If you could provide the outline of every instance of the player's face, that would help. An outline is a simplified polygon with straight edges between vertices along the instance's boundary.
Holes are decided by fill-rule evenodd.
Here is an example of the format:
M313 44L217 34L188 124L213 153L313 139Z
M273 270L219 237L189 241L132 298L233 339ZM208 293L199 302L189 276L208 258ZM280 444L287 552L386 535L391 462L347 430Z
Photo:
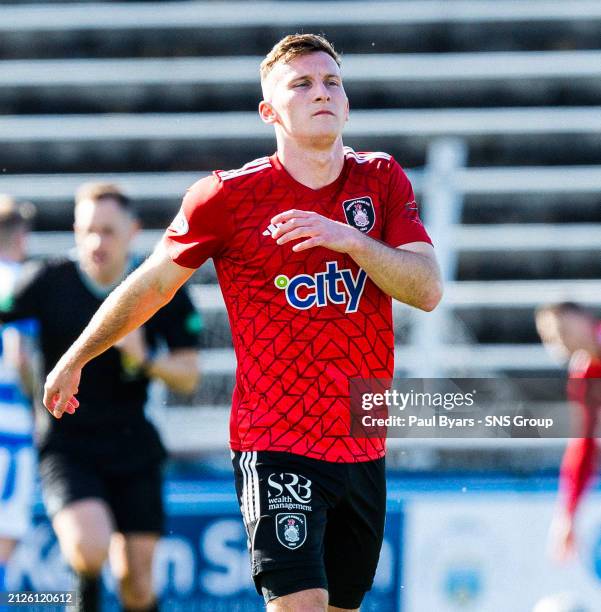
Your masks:
M109 284L117 280L122 275L127 257L130 243L138 228L136 221L114 200L108 198L97 202L90 200L79 202L75 209L75 219L74 230L79 259L83 268L93 279L102 284Z
M339 67L331 56L324 52L315 52L295 58L289 62L276 64L263 85L265 98L258 109L264 122L274 124L283 136L316 147L329 147L341 134L349 112L349 104L343 85Z
M538 332L544 344L552 353L565 359L578 350L585 350L591 345L592 329L588 318L576 313L566 313L559 315L549 312L543 312L537 316L536 323Z

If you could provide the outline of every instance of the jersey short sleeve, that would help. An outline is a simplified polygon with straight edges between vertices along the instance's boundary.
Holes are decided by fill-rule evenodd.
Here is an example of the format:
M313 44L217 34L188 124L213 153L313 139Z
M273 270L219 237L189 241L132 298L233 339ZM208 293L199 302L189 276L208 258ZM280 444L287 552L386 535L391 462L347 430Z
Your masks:
M191 268L198 268L205 260L218 254L223 248L228 240L230 229L230 224L223 195L223 184L218 175L214 174L198 181L187 192L183 200L180 210L163 236L163 243L172 259L181 266Z
M383 240L392 247L396 247L413 242L424 242L433 244L425 229L419 216L418 207L412 186L408 178L398 163L391 157L390 164L390 173L386 206L386 212L383 233Z

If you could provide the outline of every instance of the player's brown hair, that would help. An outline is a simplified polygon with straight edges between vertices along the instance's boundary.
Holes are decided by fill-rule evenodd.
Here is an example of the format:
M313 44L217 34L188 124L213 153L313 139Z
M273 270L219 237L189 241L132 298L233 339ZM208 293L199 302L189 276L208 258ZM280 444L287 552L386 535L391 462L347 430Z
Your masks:
M287 63L300 56L316 52L324 52L334 59L339 67L341 64L341 57L336 51L333 46L327 39L322 36L314 34L293 34L285 37L278 42L265 57L260 66L261 83L265 80L275 65L280 62Z
M120 187L113 183L97 182L89 182L81 185L77 190L75 196L75 203L76 205L83 201L89 200L96 202L106 199L111 199L116 201L120 207L129 212L132 212L130 199L123 191Z

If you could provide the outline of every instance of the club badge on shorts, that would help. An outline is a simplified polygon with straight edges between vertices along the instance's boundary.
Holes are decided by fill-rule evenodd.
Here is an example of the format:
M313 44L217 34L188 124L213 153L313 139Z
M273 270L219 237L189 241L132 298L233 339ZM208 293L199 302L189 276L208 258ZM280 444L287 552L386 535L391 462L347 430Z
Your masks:
M279 542L288 549L294 550L301 547L304 543L307 537L306 516L300 513L281 513L276 515L276 534Z
M367 196L355 198L343 202L343 207L347 223L364 233L368 233L374 226L375 222L375 212L372 200Z

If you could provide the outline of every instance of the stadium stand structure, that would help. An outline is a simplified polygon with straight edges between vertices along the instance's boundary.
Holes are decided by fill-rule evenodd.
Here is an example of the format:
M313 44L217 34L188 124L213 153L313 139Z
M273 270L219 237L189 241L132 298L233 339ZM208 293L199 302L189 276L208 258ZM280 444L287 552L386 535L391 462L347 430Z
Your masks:
M31 243L34 256L69 251L72 191L84 180L118 180L134 198L146 225L136 248L147 253L174 214L185 188L212 168L233 168L274 148L273 136L257 117L259 55L282 35L296 31L323 31L344 54L345 83L353 109L345 140L351 147L389 150L409 172L443 257L448 282L442 310L434 316L422 317L396 304L398 373L452 373L541 375L559 372L538 343L531 314L537 303L568 298L601 308L601 105L601 4L595 0L515 2L511 0L401 1L397 2L255 2L250 12L247 3L225 2L32 3L0 5L0 190L39 204L38 226ZM204 385L186 407L180 398L169 398L171 418L164 420L169 446L181 450L198 450L197 428L186 426L200 415L206 426L220 432L210 437L222 448L234 365L226 316L212 266L208 263L195 276L194 294L206 321L203 343ZM425 370L409 367L425 349L437 354Z

